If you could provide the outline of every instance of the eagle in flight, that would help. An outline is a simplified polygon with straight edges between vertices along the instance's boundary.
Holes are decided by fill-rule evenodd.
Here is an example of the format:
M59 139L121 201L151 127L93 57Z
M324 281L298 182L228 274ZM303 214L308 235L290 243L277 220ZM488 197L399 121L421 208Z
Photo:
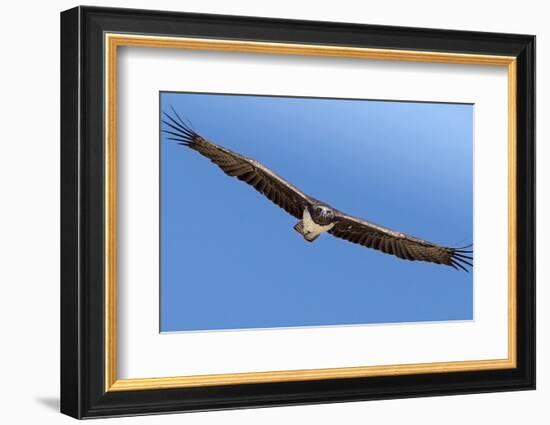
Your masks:
M294 228L308 242L314 242L321 233L327 232L333 236L396 256L405 260L430 262L468 271L468 266L472 266L472 254L471 245L456 248L441 246L376 224L344 213L306 194L296 187L256 160L244 156L212 142L195 132L189 122L185 122L172 107L173 116L164 112L163 124L167 126L161 130L167 134L167 138L196 151L218 166L228 176L235 177L251 186L274 203L299 220Z

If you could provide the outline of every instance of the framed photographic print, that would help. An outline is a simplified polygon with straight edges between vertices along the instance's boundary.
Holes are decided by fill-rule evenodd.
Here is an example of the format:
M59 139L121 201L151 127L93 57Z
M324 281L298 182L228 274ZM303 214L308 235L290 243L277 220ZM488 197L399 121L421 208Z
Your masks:
M535 388L534 36L120 9L78 7L61 13L61 153L62 159L61 412L79 418L530 389Z

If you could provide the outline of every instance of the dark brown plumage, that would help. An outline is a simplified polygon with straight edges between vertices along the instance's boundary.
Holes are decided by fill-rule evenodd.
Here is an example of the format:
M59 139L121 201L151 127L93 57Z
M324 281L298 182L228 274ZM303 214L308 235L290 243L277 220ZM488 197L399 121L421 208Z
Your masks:
M336 223L334 227L328 231L332 235L363 246L379 250L406 260L423 261L446 265L467 270L465 266L471 266L471 250L467 250L470 246L455 248L441 246L411 236L403 233L394 231L364 220L344 214L338 211L335 218Z
M235 177L251 186L294 217L302 219L306 210L313 212L319 207L327 211L320 211L324 214L328 212L329 216L319 216L312 215L313 221L319 225L332 225L328 232L336 237L407 260L428 262L450 266L456 269L468 270L466 266L472 266L472 250L466 249L471 246L455 248L442 246L407 235L343 213L307 195L262 164L214 143L199 135L172 109L174 116L164 113L166 118L162 120L166 127L162 131L168 134L167 138L196 151L209 159L231 177ZM301 220L295 229L303 229ZM310 241L315 240L315 237L305 239Z

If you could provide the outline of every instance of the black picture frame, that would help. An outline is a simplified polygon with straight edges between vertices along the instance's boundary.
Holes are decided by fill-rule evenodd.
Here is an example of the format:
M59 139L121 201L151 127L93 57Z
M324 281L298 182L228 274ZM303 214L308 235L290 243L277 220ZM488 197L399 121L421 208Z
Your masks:
M535 389L535 36L526 35L443 30L231 16L90 7L78 7L61 12L61 412L76 418L82 418L320 403ZM517 60L517 366L511 369L285 382L113 392L105 391L104 292L104 147L102 143L104 132L104 32L132 33L287 43L304 43L322 45L514 56Z

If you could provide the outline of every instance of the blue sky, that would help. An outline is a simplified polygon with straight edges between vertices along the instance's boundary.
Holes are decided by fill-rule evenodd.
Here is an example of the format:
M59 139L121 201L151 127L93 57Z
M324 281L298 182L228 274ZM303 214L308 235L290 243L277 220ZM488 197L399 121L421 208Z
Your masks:
M407 261L323 234L313 243L307 243L292 228L296 220L247 185L226 175L207 159L161 135L161 254L161 303L160 307L161 331L178 331L313 326L473 319L472 274L429 263ZM457 246L472 243L473 183L473 105L202 94L161 92L161 110L169 111L170 105L191 121L196 131L210 140L261 162L308 194L345 212L442 245Z

